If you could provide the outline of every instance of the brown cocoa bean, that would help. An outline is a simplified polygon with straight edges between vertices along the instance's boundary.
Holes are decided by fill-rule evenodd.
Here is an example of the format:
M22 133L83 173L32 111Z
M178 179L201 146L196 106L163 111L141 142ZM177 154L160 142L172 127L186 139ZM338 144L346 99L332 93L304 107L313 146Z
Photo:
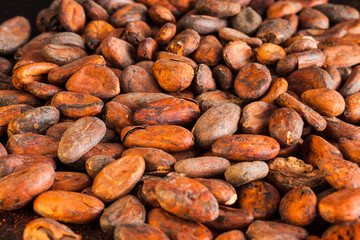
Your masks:
M95 197L84 194L74 192L57 190L51 191L46 191L35 198L33 207L35 212L44 217L51 218L55 220L69 223L84 224L92 222L99 218L104 208L104 203Z
M110 164L104 167L96 176L94 180L93 187L93 191L94 195L107 202L111 202L129 193L136 184L139 181L145 170L145 163L144 159L140 156L134 155L136 156L128 156L121 158Z

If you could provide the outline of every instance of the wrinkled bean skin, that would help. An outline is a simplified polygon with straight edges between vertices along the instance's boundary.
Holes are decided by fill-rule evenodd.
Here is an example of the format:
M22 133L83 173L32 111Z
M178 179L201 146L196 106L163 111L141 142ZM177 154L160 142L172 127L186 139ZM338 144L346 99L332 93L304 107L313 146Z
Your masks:
M269 239L277 239L275 238L292 240L305 239L308 235L307 231L303 228L295 226L288 224L271 221L255 220L249 227L246 232L246 237L251 240Z
M239 189L238 194L238 201L240 208L245 209L249 209L252 213L254 215L254 219L267 219L278 209L278 205L280 201L280 197L279 193L275 187L265 181L257 180L244 185Z
M10 54L14 52L22 45L27 41L30 36L31 28L29 21L26 18L19 16L9 19L1 24L0 27L0 54Z
M279 191L283 192L287 192L292 189L298 187L303 186L307 186L314 190L326 188L326 182L324 173L318 169L316 169L311 165L306 163L300 159L295 158L291 156L287 158L283 158L277 157L269 161L269 173L266 178L269 182L275 186Z
M316 215L316 209L317 201L315 193L308 187L299 187L293 189L286 193L286 194L281 200L279 206L279 212L283 220L288 223L294 225L301 226L305 226L310 224L315 219Z
M223 231L226 230L240 228L244 227L248 225L254 220L254 217L252 211L248 209L238 209L224 206L220 206L219 209L219 217L211 222L207 222L204 224L214 229Z
M106 166L116 160L111 157L103 155L96 155L87 159L85 164L88 175L93 179L94 179L99 172Z
M134 122L138 125L160 125L167 124L174 125L187 126L192 124L199 118L200 114L200 110L198 104L194 101L190 99L168 98L163 100L158 101L147 104L137 109L134 113L133 118Z
M74 73L84 66L88 64L96 64L105 65L105 60L102 56L96 55L90 55L77 60L70 63L54 69L49 72L48 79L50 83L57 85L61 85L65 83Z
M104 123L100 119L93 117L84 117L77 121L67 129L61 139L59 144L58 155L59 159L64 163L72 163L76 161L98 143L102 139L105 134L106 128Z
M35 212L44 217L48 217L60 221L70 223L80 224L84 224L92 222L100 217L100 215L104 208L104 203L95 197L79 193L66 191L56 190L51 191L47 191L39 195L34 201L33 207Z
M223 180L219 179L198 178L197 179L198 181L210 190L210 191L214 196L218 202L220 204L227 205L231 205L235 203L237 199L237 194L234 187L230 184Z
M233 230L231 231L225 232L217 236L218 237L214 240L245 240L245 237L243 233L239 230Z
M79 118L87 116L93 116L101 112L104 105L103 101L99 98L89 94L83 93L63 91L54 95L52 99L50 104L58 109L63 116L70 118Z
M330 159L324 159L319 161L318 165L320 170L325 173L325 178L330 185L335 189L352 188L356 188L360 186L360 170L359 166L355 163L339 158L334 158Z
M359 216L358 202L359 200L359 188L347 188L333 193L321 199L318 206L321 217L327 221L333 223L338 223L350 221L357 219Z
M224 157L231 160L240 161L268 160L276 156L280 149L279 143L274 139L266 136L260 135L240 134L238 135L227 136L219 139L213 143L212 148L212 152L217 156Z
M12 154L21 154L32 155L54 157L57 155L58 143L55 139L51 137L38 134L28 133L24 133L22 134L17 134L10 137L6 145L7 151Z
M0 120L0 135L3 136L7 134L7 131L8 123L14 118L18 115L19 115L27 111L32 109L32 107L28 105L24 104L19 104L17 105L13 105L0 107L0 112L2 117Z
M165 233L164 233L157 228L145 223L124 223L126 224L119 225L115 228L114 235L114 239L117 240L127 240L136 239L143 240L152 239L165 240L169 240Z
M28 168L39 163L47 164L55 169L56 165L55 160L49 157L41 156L28 155L18 154L9 154L1 157L0 158L0 177L2 178L13 173L20 171L26 168Z
M51 190L60 190L69 191L80 192L84 189L91 186L92 181L90 177L86 174L85 173L73 172L56 172L54 182L50 189Z
M15 134L24 133L30 132L35 133L43 134L50 127L59 122L60 114L59 110L54 107L50 106L45 106L29 110L26 112L19 115L12 119L9 123L7 132L9 137Z
M240 107L232 103L223 103L225 104L218 105L211 108L203 114L202 114L193 127L192 132L194 135L197 145L201 147L206 149L210 148L213 142L222 137L235 133L237 130L240 117Z
M23 235L23 239L25 240L48 239L59 239L59 240L63 239L80 240L81 236L76 234L68 227L50 218L38 218L28 223L25 228Z
M43 163L39 163L27 168L4 177L0 181L0 198L1 200L0 209L8 211L13 210L19 209L23 207L27 204L37 195L49 189L53 183L55 175L55 172L53 167Z
M174 174L162 180L155 188L155 193L161 207L167 211L172 213L177 216L190 220L201 222L211 221L217 218L219 213L219 209L218 204L215 198L206 187L196 180L178 175ZM175 201L175 199L181 199L181 201ZM189 195L188 191L193 192Z
M152 147L161 149L168 152L173 152L186 150L194 145L194 138L191 132L184 128L179 126L173 125L153 125L149 126L142 126L132 127L132 126L124 128L121 133L121 138L123 142L126 147Z
M295 145L300 139L303 131L303 127L304 123L299 114L294 110L290 108L279 108L273 112L270 118L269 124L269 128L270 136L276 139L282 147L289 147Z
M105 208L103 214L101 215L100 222L101 229L108 234L112 234L116 226L121 224L128 223L142 223L145 221L146 213L145 208L137 198L131 195L127 195L119 199L110 205L109 207Z
M120 84L118 79L114 73L108 68L104 66L92 65L87 65L78 70L74 75L70 77L65 86L68 91L79 92L83 93L90 94L101 99L108 99L112 98L116 96L120 93Z
M199 157L197 158L193 158L181 160L176 162L174 166L174 170L178 173L182 173L189 177L213 177L218 176L224 173L227 168L230 167L230 163L227 159L218 157Z
M111 202L129 193L136 184L139 181L145 170L145 163L144 159L140 156L134 155L136 156L127 156L119 159L103 168L96 176L94 180L93 187L93 191L94 195L107 202Z
M151 210L148 214L148 223L153 226L163 231L170 239L179 240L184 238L193 240L197 239L204 240L208 240L212 239L212 235L209 229L202 224L197 222L194 222L177 217L159 208L156 208Z
M267 176L269 169L266 163L259 161L255 161L251 162L243 162L235 164L227 168L224 174L226 181L230 183L235 187L238 187L252 181L256 180L261 179Z

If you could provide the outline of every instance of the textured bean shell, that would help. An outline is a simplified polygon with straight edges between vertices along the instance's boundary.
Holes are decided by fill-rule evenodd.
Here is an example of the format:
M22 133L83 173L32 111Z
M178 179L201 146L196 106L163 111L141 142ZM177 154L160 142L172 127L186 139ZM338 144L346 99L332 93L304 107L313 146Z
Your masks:
M341 152L334 146L323 138L319 136L315 135L310 135L310 136L306 138L302 146L302 150L304 157L304 161L316 167L318 166L318 162L322 159L333 158L341 158L343 157Z
M155 102L149 103L137 109L134 113L133 117L134 121L137 125L164 124L170 124L184 126L191 124L198 119L200 115L200 111L199 107L197 103L191 99L168 98L161 100Z
M7 134L7 130L8 124L12 119L21 114L27 111L32 109L32 107L28 105L24 104L20 104L16 105L13 105L0 107L0 112L1 116L0 121L0 135L3 136Z
M318 165L320 170L325 173L325 178L330 185L335 189L352 188L356 188L360 187L360 170L359 166L355 163L339 158L330 158L324 159L319 161Z
M58 151L58 156L61 161L65 163L70 163L74 162L87 152L98 143L99 143L105 134L106 128L105 124L99 119L94 117L85 117L78 120L66 130L63 136L60 141Z
M129 193L139 180L142 176L145 170L145 163L144 159L140 156L128 156L119 159L103 168L97 175L94 180L93 187L93 191L94 195L105 201L110 202L115 200Z
M23 239L25 240L42 239L47 239L55 237L57 239L64 239L68 238L72 240L81 240L81 235L78 235L73 232L70 228L50 218L38 218L34 220L33 220L26 225L23 234Z
M234 187L230 184L223 180L219 179L215 179L197 178L198 181L210 190L210 191L214 196L218 202L219 204L226 205L232 205L237 199L237 194Z
M160 240L169 240L165 233L164 233L157 228L145 223L124 223L126 224L119 225L115 228L114 235L114 239L117 240L130 240L134 239L143 240L155 239Z
M122 153L122 157L133 155L137 155L143 157L145 161L146 165L145 171L149 171L166 170L170 170L175 163L176 163L176 159L174 157L162 150L156 148L134 147L136 148L131 148L126 150Z
M79 118L87 116L93 116L101 112L104 104L102 100L96 97L89 94L74 92L65 91L55 94L51 101L50 105L57 108L64 117L73 118Z
M4 21L0 26L0 54L10 54L12 53L16 50L28 40L30 36L31 30L30 22L25 18L21 16L17 16Z
M212 239L212 235L210 230L201 223L191 221L180 218L169 213L159 208L155 208L150 211L147 217L148 219L148 223L164 232L171 239L178 240L182 239L197 240L208 240Z
M214 141L225 136L230 135L236 132L238 127L238 123L240 118L240 107L232 103L223 103L225 104L218 105L211 108L203 114L202 114L193 127L192 132L194 135L197 145L203 148L209 149Z
M126 223L141 223L145 222L146 212L144 207L139 200L135 197L131 195L127 195L112 203L109 207L105 208L103 213L100 219L100 224L101 228L104 232L108 234L112 234L116 226Z
M271 115L277 108L274 104L269 103L261 101L256 101L246 105L243 109L241 118L240 122L241 128L243 133L248 134L257 134L268 135L269 131L269 123Z
M245 240L245 237L243 233L239 230L230 230L232 231L225 232L217 236L215 240Z
M239 135L226 136L215 141L212 146L212 152L217 156L224 157L231 160L242 161L268 160L276 156L280 150L280 146L278 142L274 139L270 137L262 135L239 134Z
M330 117L335 117L341 114L345 109L345 102L343 97L336 90L332 90L324 88L318 89L311 89L304 92L301 96L301 100L316 111L323 115Z
M178 61L172 60L160 59L155 62L153 66L153 73L157 81L161 87L163 89L170 92L181 91L189 87L191 83L194 76L194 70L190 65L185 62Z
M269 169L266 163L264 162L258 161L254 161L252 162L243 162L235 164L227 168L225 172L225 177L226 181L233 185L234 187L238 187L249 182L256 180L261 179L266 177L269 171Z
M9 175L0 179L0 201L1 199L0 209L6 211L19 209L23 207L27 204L37 195L49 189L53 183L55 174L54 168L46 164L40 163L15 173Z
M5 106L21 104L27 104L33 107L34 107L42 105L42 101L38 98L28 93L22 91L14 90L0 90L0 106Z
M281 216L282 220L290 224L300 226L305 226L310 224L315 220L316 214L317 199L315 194L310 188L305 186L301 186L293 189L286 193L284 197L281 200L279 206L279 212Z
M33 208L36 213L44 217L48 217L56 220L69 223L82 224L86 224L97 220L100 216L104 208L104 203L95 197L84 194L73 192L57 190L52 191L48 191L41 194L34 200Z
M220 231L236 229L240 228L245 227L254 220L254 217L250 209L239 209L230 207L220 206L219 209L219 217L216 219L212 221L205 223L208 226L213 229Z
M272 80L271 75L269 71L266 66L258 63L250 63L242 68L239 72L234 81L234 86L236 94L242 99L252 100L262 96L266 92L270 86L271 80Z
M51 190L62 190L67 191L80 192L84 189L91 186L92 182L91 178L85 173L75 172L71 172L59 171L55 173L55 177L54 182L50 189Z
M77 60L70 63L54 69L49 72L48 77L49 82L54 84L57 85L61 85L65 83L68 79L70 77L77 71L84 66L90 64L96 64L105 65L105 60L102 56L96 55L90 55Z
M278 141L281 146L285 147L289 147L294 145L300 140L303 130L304 123L300 115L294 110L290 108L279 108L273 112L270 118L269 125L269 130L270 136L274 138Z
M219 211L218 204L215 198L206 187L199 182L197 180L177 175L172 175L158 183L155 188L155 193L161 207L165 210L179 217L194 221L205 222L214 220L218 217Z
M293 240L306 239L308 235L307 231L304 228L274 221L270 221L256 220L249 226L246 232L246 236L249 240L272 239L276 239L276 238L280 239Z
M54 168L55 169L56 168L56 164L53 158L42 156L27 155L21 154L9 154L0 157L0 177L2 178L13 173L20 171L26 168L28 168L39 163L43 163L48 165Z
M71 91L83 93L90 94L101 99L108 99L112 98L116 96L120 93L120 85L119 80L116 76L110 69L105 66L97 65L86 65L77 71L74 75L70 77L65 86L68 91Z
M325 188L327 184L324 173L318 169L314 169L313 165L307 164L301 160L294 157L282 158L278 157L269 161L269 173L267 177L267 180L276 187L279 191L283 192L287 192L291 189L297 187L303 186L307 186L315 190L321 189Z
M194 138L191 132L184 128L179 126L173 125L153 125L147 126L127 127L122 130L121 135L121 139L126 147L152 147L161 149L165 151L170 152L183 151L188 149L194 145Z
M54 63L60 65L64 65L79 59L83 57L87 56L87 52L82 49L75 46L71 46L52 44L45 44L41 49L42 55L45 59L46 61Z
M55 139L51 137L38 134L28 133L24 133L22 134L18 134L11 136L8 140L6 147L9 153L14 154L36 155L43 156L55 157L57 155L58 143Z
M49 106L40 107L33 109L29 110L14 118L9 122L8 129L8 136L11 136L15 134L29 132L43 134L50 127L58 122L60 117L60 113L55 107Z
M329 74L324 70L318 67L314 66L309 66L311 67L302 68L295 71L290 74L286 79L289 85L288 84L288 89L294 92L300 96L302 93L310 89L321 88L325 88L332 89L330 84L334 81L333 80Z
M127 107L132 111L134 111L138 108L144 105L149 103L171 97L172 96L167 94L161 93L124 93L126 94L121 94L114 98L112 101L113 102L121 103Z
M121 85L123 93L124 92L129 92L136 93L134 92L145 93L162 93L161 89L156 81L150 73L149 73L143 68L139 66L134 65L130 65L125 68L121 75L120 80Z
M177 173L182 173L189 177L213 177L218 176L224 173L227 168L230 167L230 163L227 159L219 157L200 157L196 158L185 159L175 163L174 168Z
M89 176L93 179L94 179L99 172L106 166L111 163L115 161L115 159L111 157L104 155L96 155L87 159L85 163L86 170Z
M241 187L238 192L238 199L239 207L251 210L252 214L253 214L255 219L266 219L271 217L277 210L280 199L280 195L276 188L270 184L266 182L261 180L257 180L249 183Z
M318 207L319 208L319 212L322 218L331 223L338 223L351 221L356 219L359 217L360 213L359 203L360 199L360 188L345 188L347 189L340 190L328 195L320 200Z

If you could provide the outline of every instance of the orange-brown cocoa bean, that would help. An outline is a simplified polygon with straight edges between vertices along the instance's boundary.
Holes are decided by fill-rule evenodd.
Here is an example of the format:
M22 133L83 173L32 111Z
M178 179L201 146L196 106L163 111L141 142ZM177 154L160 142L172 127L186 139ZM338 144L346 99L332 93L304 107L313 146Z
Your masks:
M260 180L257 180L244 185L240 188L238 192L238 201L240 209L248 209L254 215L254 219L266 219L271 217L275 213L278 208L278 205L280 201L280 197L279 193L275 187L268 183Z
M121 132L121 139L126 147L152 147L161 149L165 151L172 152L187 150L194 145L194 137L192 133L186 129L182 127L175 125L151 125L149 126L135 126L125 127Z
M309 187L305 186L301 186L296 188L292 189L284 195L280 202L279 207L279 212L281 217L283 221L290 224L300 226L305 226L311 224L315 219L316 215L316 211L317 199L315 193Z
M53 184L49 190L62 190L67 191L80 192L84 189L91 186L92 182L91 178L86 174L85 173L75 172L67 172L61 171L63 172L55 172L55 176Z
M11 174L5 177L1 178L0 183L0 198L1 200L0 209L7 211L19 209L23 207L27 204L37 195L49 189L53 183L55 174L54 168L47 164L42 163L38 163L30 167L17 172Z
M66 164L75 162L82 156L97 144L102 139L105 134L106 128L104 123L100 119L93 117L85 117L78 120L74 123L66 130L61 139L59 145L58 152L58 156L61 161Z
M44 217L48 217L56 220L69 223L82 224L86 224L97 220L100 216L104 208L104 203L95 197L80 193L72 192L68 191L55 190L51 191L46 191L35 198L33 206L35 212Z
M206 187L196 180L173 173L174 174L169 175L156 185L155 189L155 193L161 207L165 210L179 217L194 221L202 222L206 222L214 220L218 217L219 211L219 207L215 198Z
M266 136L262 135L242 134L237 134L239 135L226 136L219 139L212 144L212 152L217 156L224 157L231 160L240 161L268 160L276 156L280 150L280 146L278 142L273 138Z
M135 197L131 195L127 195L121 198L120 198L113 203L105 209L100 218L100 227L105 233L110 235L113 234L115 227L122 224L127 223L144 223L146 216L146 211L144 207L139 200Z
M159 208L156 208L151 210L148 214L148 223L164 232L171 239L193 239L208 240L212 239L212 235L210 230L202 224L198 222L189 221L173 215Z
M92 188L94 195L107 202L111 202L125 195L131 191L142 176L145 170L145 160L140 156L137 155L133 156L128 156L121 158L110 164L104 167L96 176Z

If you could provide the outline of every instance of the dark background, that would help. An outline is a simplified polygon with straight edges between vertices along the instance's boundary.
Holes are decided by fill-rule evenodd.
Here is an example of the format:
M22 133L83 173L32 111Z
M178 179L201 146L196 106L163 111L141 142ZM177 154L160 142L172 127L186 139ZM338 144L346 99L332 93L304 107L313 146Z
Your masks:
M0 25L3 21L16 16L24 16L29 20L32 26L32 37L33 37L39 34L35 24L36 16L40 10L49 6L52 0L0 0ZM30 221L39 217L39 216L32 211L32 204L30 204L22 209L17 211L7 212L0 211L0 239L7 239L11 240L22 239L22 235L24 227ZM102 239L100 240L114 239L110 236L104 235L100 229L98 223L87 225L83 225L65 224L77 233L82 235L83 239L93 240ZM360 0L352 0L348 1L344 0L330 0L331 3L346 4L354 7L360 10Z

